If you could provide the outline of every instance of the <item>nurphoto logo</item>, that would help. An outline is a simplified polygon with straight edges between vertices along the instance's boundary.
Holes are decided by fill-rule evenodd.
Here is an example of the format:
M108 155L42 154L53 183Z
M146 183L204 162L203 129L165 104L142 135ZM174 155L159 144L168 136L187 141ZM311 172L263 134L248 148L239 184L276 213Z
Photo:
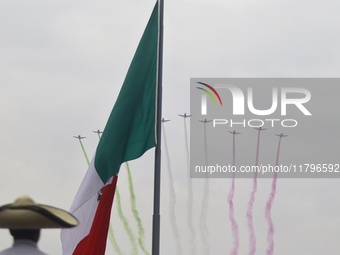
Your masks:
M307 177L318 178L329 177L340 178L340 172L338 156L338 139L339 135L337 127L340 126L340 116L338 102L340 78L199 78L190 78L190 174L191 178L252 178L255 174L262 178L269 178L277 174L282 178L294 177Z
M250 86L242 89L238 86L230 84L210 84L199 81L195 83L201 85L195 87L200 90L200 114L203 116L207 116L209 111L216 111L217 107L228 109L232 109L232 116L244 116L247 112L255 116L264 116L267 118L257 118L245 119L238 121L231 119L222 118L222 117L213 119L213 126L229 124L231 127L238 125L253 127L262 127L266 124L273 127L278 123L280 123L282 127L294 127L298 125L298 120L291 118L287 118L281 119L269 117L273 114L278 112L281 117L289 116L288 108L294 110L298 110L302 115L309 116L313 116L306 105L311 99L311 93L308 89L300 87L269 87L265 88L270 94L265 99L272 101L269 105L261 109L255 105L264 100L261 97L261 90L255 97L256 91L256 86ZM231 97L231 100L225 100L224 97ZM212 104L208 104L208 97L209 97ZM222 105L222 98L224 103Z

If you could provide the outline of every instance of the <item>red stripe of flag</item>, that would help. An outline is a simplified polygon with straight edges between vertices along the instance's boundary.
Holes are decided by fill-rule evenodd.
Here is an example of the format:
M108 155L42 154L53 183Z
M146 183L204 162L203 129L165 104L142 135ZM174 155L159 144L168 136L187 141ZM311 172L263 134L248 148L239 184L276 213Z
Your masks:
M105 254L107 236L110 220L111 210L115 193L118 176L117 175L113 177L112 183L103 187L102 192L97 209L93 223L91 227L90 232L77 246L72 255L86 255Z

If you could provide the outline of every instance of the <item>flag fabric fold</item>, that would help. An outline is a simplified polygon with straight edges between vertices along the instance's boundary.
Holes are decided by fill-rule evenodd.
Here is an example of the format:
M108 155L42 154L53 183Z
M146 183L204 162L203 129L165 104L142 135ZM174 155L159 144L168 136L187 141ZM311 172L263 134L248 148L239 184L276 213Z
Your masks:
M136 51L115 104L109 118L93 158L71 206L70 212L77 217L80 223L76 228L62 230L61 235L63 255L101 255L105 253L106 242L111 208L120 167L122 163L135 159L141 156L148 150L156 145L156 128L157 66L158 36L158 4L156 3L148 23Z

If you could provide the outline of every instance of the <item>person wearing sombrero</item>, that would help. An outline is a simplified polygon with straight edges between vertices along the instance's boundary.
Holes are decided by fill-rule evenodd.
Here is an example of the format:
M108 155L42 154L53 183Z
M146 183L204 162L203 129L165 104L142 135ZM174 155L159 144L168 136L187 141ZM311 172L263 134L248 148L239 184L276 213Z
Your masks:
M45 228L70 228L78 225L78 220L71 214L64 210L52 206L35 203L29 196L23 196L16 199L14 203L4 205L0 207L0 228L8 228L14 240L13 246L1 252L0 255L19 255L23 254L28 255L47 255L38 249L37 245L40 235L40 229Z

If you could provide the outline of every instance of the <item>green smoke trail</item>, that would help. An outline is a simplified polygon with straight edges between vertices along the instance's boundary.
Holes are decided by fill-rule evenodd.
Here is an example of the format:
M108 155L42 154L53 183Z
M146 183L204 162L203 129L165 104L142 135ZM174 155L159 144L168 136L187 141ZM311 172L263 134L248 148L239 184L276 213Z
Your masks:
M99 130L93 131L93 132L97 134L100 141L101 138L101 135L99 134L104 133L98 129Z
M138 233L139 235L138 240L140 247L142 250L146 255L150 255L150 254L146 249L144 241L145 237L145 234L141 219L140 220L139 214L137 209L136 200L133 184L132 177L130 169L128 162L125 162L128 174L128 178L130 194L131 209L134 217L137 223L138 229Z
M113 229L110 223L109 228L109 238L112 245L114 249L118 255L123 255L123 253L121 251L115 238Z
M116 193L115 195L117 207L117 210L119 217L123 224L126 232L127 232L129 238L132 245L132 255L137 255L138 253L138 249L135 237L130 227L126 218L123 213L121 205L121 200L119 191L116 188Z
M88 158L87 154L85 150L82 142L80 138L77 140L79 140L83 153L85 158L88 165L89 167L90 163L90 162Z

